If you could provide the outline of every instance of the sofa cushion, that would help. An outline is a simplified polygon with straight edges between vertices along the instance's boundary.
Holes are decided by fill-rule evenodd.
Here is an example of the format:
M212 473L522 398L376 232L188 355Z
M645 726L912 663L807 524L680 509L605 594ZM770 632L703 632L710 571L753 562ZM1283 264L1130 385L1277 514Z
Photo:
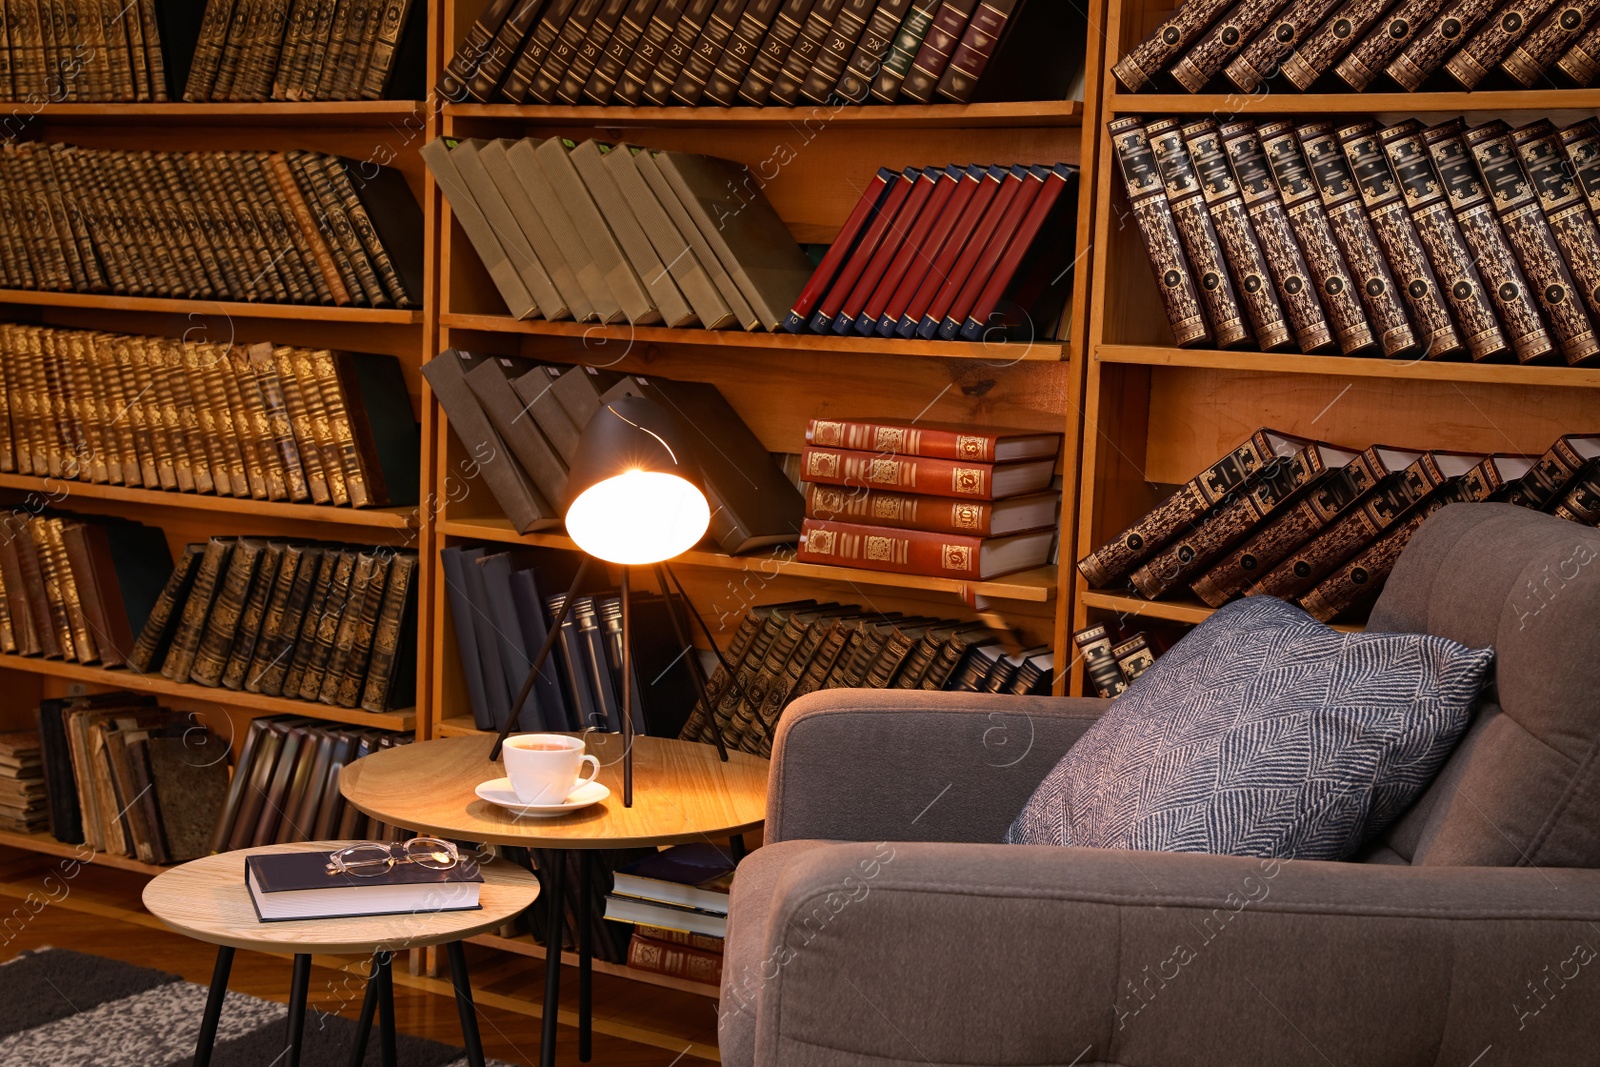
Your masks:
M1371 627L1438 635L1474 646L1495 647L1494 687L1485 694L1466 735L1432 786L1383 838L1385 846L1412 864L1465 866L1600 867L1600 615L1600 531L1505 504L1459 504L1441 510L1419 529L1403 552L1370 618Z
M1345 859L1404 810L1428 785L1465 727L1494 652L1423 634L1338 633L1278 599L1254 596L1220 609L1142 674L1044 779L1007 834L1008 842L1312 859Z

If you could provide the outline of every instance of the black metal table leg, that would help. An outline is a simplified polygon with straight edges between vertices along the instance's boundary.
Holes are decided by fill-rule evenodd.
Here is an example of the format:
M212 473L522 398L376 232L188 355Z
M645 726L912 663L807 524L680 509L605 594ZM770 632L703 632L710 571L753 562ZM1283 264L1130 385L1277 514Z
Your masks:
M352 1053L350 1059L350 1067L362 1067L365 1057L379 993L379 970L378 957L376 953L371 961L362 1004L352 1045Z
M379 1000L380 1036L383 1067L397 1067L397 1058L392 969L393 953L385 952L379 956Z
M746 847L743 834L735 834L730 837L730 847L735 864L739 863L746 856Z
M484 1058L464 947L460 941L449 942L446 947L460 1020L467 1064L471 1067L484 1067Z
M580 899L578 904L579 950L579 1061L586 1063L591 1060L592 963L593 949L591 919L592 896L591 891L591 864L589 854L580 851L573 857L579 866Z
M288 1008L286 1067L299 1067L310 976L311 958L309 954L302 953L294 955L290 996Z
M202 1022L197 1041L193 1063L194 1067L206 1067L210 1062L235 950L228 946L219 946Z
M552 850L543 853L549 864L541 889L549 894L547 906L545 987L541 1035L540 1067L554 1067L558 1024L560 972L564 924L563 892L566 856L564 851Z

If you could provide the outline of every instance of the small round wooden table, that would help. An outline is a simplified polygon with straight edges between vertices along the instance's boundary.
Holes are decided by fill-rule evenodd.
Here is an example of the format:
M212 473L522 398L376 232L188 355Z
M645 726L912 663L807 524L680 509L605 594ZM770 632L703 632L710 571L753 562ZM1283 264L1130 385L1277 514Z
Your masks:
M309 920L260 921L245 882L245 857L275 852L334 851L356 842L327 841L267 846L206 856L163 872L146 885L142 896L146 909L175 931L220 946L194 1058L195 1067L209 1064L235 948L294 955L288 1019L287 1067L298 1067L313 953L373 955L373 967L361 1011L352 1063L362 1063L375 1008L381 1007L380 1026L384 1065L392 1067L396 1060L390 955L397 950L445 944L452 969L468 1062L476 1067L484 1063L462 943L463 938L495 929L528 907L540 891L535 877L511 863L485 863L479 909Z
M711 745L638 735L633 738L633 807L623 807L621 790L623 739L619 734L587 733L587 749L602 763L598 779L612 791L609 798L588 808L553 818L521 815L479 799L473 790L481 783L504 776L503 764L487 759L495 739L492 734L452 737L381 750L343 768L339 786L344 797L367 815L410 830L456 840L551 850L551 869L540 874L547 901L546 963L540 1067L553 1067L557 1031L566 851L663 845L729 838L760 828L765 818L768 760L731 749L725 764ZM592 955L588 885L589 865L580 858L579 941L579 1059L587 1062L590 1056Z

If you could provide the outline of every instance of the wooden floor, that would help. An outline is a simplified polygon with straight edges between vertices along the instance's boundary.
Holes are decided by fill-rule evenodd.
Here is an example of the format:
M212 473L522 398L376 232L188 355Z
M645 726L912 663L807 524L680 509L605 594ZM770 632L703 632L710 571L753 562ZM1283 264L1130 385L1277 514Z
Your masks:
M169 931L139 906L142 876L85 865L66 878L72 862L0 848L0 961L45 946L81 951L178 974L192 982L209 984L215 949ZM613 1067L659 1067L716 1059L715 1002L704 997L595 975L593 1063ZM485 1054L515 1064L534 1066L538 1056L543 961L468 946ZM397 1026L404 1032L457 1046L461 1043L456 1005L447 980L409 973L402 957L395 965ZM313 964L309 1010L355 1017L361 1005L363 962L318 956ZM240 951L234 961L229 989L280 1002L288 1000L289 958ZM577 1065L576 972L568 967L563 974L559 1063Z

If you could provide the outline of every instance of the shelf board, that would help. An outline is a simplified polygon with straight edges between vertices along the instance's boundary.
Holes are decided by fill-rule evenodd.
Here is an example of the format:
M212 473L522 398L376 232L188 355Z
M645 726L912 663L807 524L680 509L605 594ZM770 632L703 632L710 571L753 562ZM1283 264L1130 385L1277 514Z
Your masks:
M719 987L621 965L596 960L591 961L594 973L623 978L651 985L673 989L712 998L720 997ZM527 936L508 938L490 934L480 934L467 939L469 943L540 959L546 959L546 950ZM575 952L562 951L562 963L577 968L578 958Z
M415 709L378 713L327 705L321 703L172 681L159 674L143 674L124 669L112 669L64 661L0 653L0 668L56 677L119 689L155 694L274 714L290 714L357 726L412 732L415 727Z
M0 290L0 304L66 307L171 314L221 315L240 318L291 319L305 321L358 323L365 325L422 323L422 310L381 309L271 303L126 296L107 294L21 290Z
M134 858L113 855L106 852L87 850L87 846L69 844L57 840L47 832L29 833L10 831L0 831L0 846L11 847L55 856L71 858L84 862L153 876L167 870L167 867L145 863ZM86 849L92 858L85 861Z
M1106 96L1107 106L1111 114L1218 114L1222 115L1299 114L1447 113L1451 115L1474 112L1577 110L1600 110L1600 89L1463 92L1365 92L1300 94L1284 91L1256 94L1237 93L1205 94L1169 93L1132 94L1111 89Z
M436 736L442 737L465 736L476 735L485 732L478 729L472 714L443 717L439 722Z
M1600 388L1600 367L1528 366L1512 364L1406 360L1225 350L1103 344L1095 347L1095 357L1098 362L1158 366L1396 379L1446 381L1555 387Z
M249 518L269 518L303 522L379 529L404 533L414 529L415 508L365 509L302 504L137 488L0 472L0 488L40 492L59 496L52 504L63 504L74 498L106 500L156 507L227 513Z
M446 103L444 110L447 117L507 120L546 126L620 127L679 126L787 126L821 121L827 125L927 128L1081 126L1085 107L1081 101L1027 101L962 105L897 105L765 107L660 107L566 106Z
M355 101L212 103L50 103L28 116L40 122L80 125L139 124L189 126L222 125L233 127L347 126L366 127L389 126L424 108L422 101Z
M446 313L439 318L443 326L459 329L573 338L592 345L610 346L618 343L665 344L846 354L857 356L899 356L999 360L1009 364L1018 360L1058 362L1065 357L1066 342L1058 341L990 345L980 342L912 340L820 335L656 327L634 327L626 324L603 326L587 323L513 319L508 316Z
M1089 590L1080 593L1080 602L1092 609L1115 612L1122 616L1132 618L1143 617L1197 625L1211 616L1215 610L1197 601L1189 600L1151 601L1131 594ZM1334 623L1332 629L1348 633L1360 632L1365 628L1358 624Z
M790 549L732 556L693 549L674 559L677 564L732 570L758 569L765 575L830 581L946 593L968 599L968 595L988 598L1046 603L1056 596L1057 568L1046 566L985 582L977 582L796 562ZM545 533L517 534L503 517L481 517L468 520L442 520L435 528L447 535L510 543L576 550L576 544L563 534Z

